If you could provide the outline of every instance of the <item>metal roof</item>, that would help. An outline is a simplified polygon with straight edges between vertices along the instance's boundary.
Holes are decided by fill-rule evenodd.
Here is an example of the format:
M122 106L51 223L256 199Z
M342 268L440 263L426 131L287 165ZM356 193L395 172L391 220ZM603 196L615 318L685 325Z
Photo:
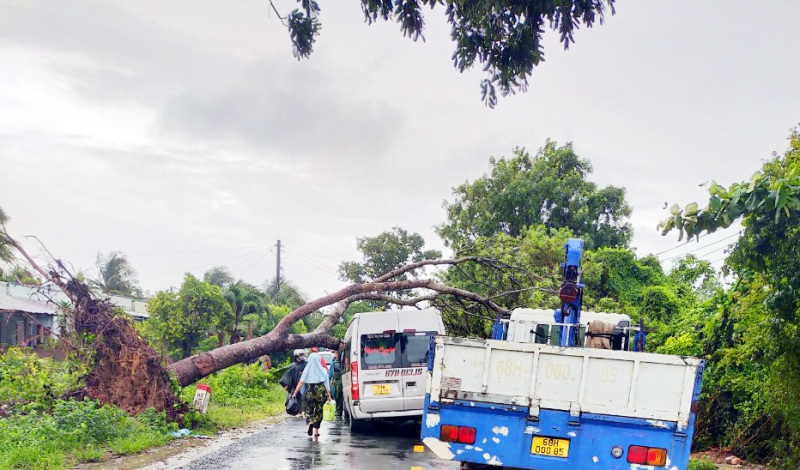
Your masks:
M57 313L57 307L43 303L20 298L3 295L0 295L0 310L21 311L31 313L49 314L53 315Z

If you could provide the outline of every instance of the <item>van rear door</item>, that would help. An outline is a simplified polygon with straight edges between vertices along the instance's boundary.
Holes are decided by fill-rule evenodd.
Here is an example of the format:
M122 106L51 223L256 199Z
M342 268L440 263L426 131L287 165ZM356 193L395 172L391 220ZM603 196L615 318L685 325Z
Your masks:
M430 337L437 335L435 331L406 331L398 334L402 353L402 367L401 371L404 402L404 410L422 410L426 391L426 371L430 349Z
M399 371L402 361L401 347L398 340L398 336L393 330L382 333L361 335L360 342L361 346L359 366L359 377L361 396L360 405L361 411L369 413L397 411L403 410L403 384Z

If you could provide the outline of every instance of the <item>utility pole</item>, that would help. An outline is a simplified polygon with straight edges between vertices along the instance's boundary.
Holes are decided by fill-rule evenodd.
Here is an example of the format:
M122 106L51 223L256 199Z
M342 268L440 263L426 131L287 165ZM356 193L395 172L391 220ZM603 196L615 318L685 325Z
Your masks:
M281 246L281 242L279 239L277 242L277 256L276 258L277 262L276 273L275 296L276 302L279 293L280 285L280 280L281 270L280 266Z

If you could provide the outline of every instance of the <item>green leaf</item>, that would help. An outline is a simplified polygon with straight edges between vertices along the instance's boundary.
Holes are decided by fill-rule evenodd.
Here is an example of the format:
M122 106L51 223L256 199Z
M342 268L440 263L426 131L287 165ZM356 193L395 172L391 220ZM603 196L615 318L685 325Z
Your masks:
M724 187L718 184L713 180L709 189L709 193L713 196L716 196L722 199L729 199L730 196Z
M680 208L677 204L673 204L670 209L671 214L675 216L679 215L681 211L680 212Z

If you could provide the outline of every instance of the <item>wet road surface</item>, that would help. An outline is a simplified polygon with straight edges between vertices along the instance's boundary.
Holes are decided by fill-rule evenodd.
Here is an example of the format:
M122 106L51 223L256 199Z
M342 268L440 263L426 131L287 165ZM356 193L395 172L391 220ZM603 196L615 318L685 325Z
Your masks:
M352 436L345 421L323 422L319 439L306 435L307 427L302 419L291 418L200 458L180 468L187 470L253 469L287 470L332 469L340 470L449 469L459 469L458 463L440 460L427 448L422 452L414 452L414 445L420 445L418 424L399 425L392 423L377 423Z

